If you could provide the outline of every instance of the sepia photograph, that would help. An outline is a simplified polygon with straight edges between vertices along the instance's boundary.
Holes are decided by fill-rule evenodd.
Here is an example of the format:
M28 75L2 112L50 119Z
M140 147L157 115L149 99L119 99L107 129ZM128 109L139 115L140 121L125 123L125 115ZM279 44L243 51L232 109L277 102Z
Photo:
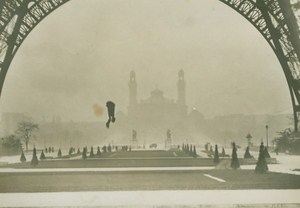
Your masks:
M0 207L50 207L169 208L300 208L300 0L0 0Z

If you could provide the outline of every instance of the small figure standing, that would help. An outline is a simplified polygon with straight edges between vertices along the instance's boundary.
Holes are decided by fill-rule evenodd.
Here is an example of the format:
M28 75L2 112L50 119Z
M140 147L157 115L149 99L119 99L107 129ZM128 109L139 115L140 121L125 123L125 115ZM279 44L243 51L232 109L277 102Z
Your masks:
M106 104L106 106L108 110L108 121L106 123L106 127L109 128L110 122L114 123L116 119L115 116L115 105L112 101L108 101Z

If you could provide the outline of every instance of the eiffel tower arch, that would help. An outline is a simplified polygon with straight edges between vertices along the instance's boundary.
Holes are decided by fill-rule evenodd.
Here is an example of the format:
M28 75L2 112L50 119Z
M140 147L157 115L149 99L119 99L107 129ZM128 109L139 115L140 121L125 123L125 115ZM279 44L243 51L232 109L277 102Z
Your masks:
M281 66L287 81L292 103L294 116L294 129L298 133L298 113L300 113L300 57L299 20L295 14L299 8L299 1L295 0L218 0L236 11L249 21L261 34L268 43L274 52ZM0 97L2 90L6 75L12 61L16 53L23 42L29 34L42 20L59 7L71 0L1 0L0 3ZM294 2L296 6L292 7Z

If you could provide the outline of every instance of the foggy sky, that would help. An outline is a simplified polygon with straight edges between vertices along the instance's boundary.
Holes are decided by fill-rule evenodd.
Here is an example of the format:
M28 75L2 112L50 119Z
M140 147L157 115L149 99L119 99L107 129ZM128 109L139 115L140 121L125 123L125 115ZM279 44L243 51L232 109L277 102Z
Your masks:
M1 99L1 112L23 112L36 118L44 116L61 115L63 120L84 121L91 121L106 119L106 115L102 118L93 114L93 106L105 106L106 100L113 100L116 104L117 109L127 113L129 72L135 69L138 85L138 99L146 99L155 86L164 91L166 97L176 100L176 90L177 72L182 68L185 72L188 105L190 111L194 106L207 117L236 113L251 114L266 114L291 113L291 105L287 85L280 65L268 44L255 28L236 12L217 0L102 0L73 0L52 13L35 28L21 46L8 72Z

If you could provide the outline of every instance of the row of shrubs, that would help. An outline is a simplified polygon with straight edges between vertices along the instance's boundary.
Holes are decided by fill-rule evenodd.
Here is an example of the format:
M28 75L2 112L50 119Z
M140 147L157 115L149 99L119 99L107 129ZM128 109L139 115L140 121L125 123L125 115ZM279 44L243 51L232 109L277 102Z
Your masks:
M198 156L196 150L196 146L191 145L183 143L182 146L182 152L183 150L186 154L190 154L189 155L196 158Z
M266 158L270 158L270 156L266 147L261 142L259 155L255 170L255 172L260 173L264 173L268 171L268 167L267 165ZM232 142L231 168L236 170L236 169L240 168L240 165L239 160L237 156L237 151L236 144ZM194 157L198 157L197 156L195 145L194 146L186 144L182 144L182 150L187 153L194 156ZM219 165L220 161L218 150L218 145L215 145L214 157L213 161L215 165ZM33 156L31 161L31 165L33 166L37 166L39 162L37 156L36 149L34 146L33 152ZM101 155L100 147L98 146L96 155L94 153L93 147L91 147L91 149L89 157L92 158L96 156L102 156ZM82 154L82 158L85 159L87 158L87 147L84 147L83 150ZM103 153L110 152L112 152L111 151L110 144L108 148L105 147L107 146L102 147ZM249 146L246 150L244 157L246 156L250 158L253 158L249 151ZM26 160L23 150L20 158L21 162L25 162ZM43 149L40 156L41 161L42 160L46 159ZM70 155L75 152L75 148L71 147L69 150L69 155ZM58 152L58 157L62 157L62 153L60 148ZM127 148L124 145L124 150L128 150L131 151L131 147ZM78 147L77 154L77 155L81 155L80 150ZM224 150L224 155L225 153L224 149L223 147L222 154Z
M106 145L101 148L102 149L102 153L99 146L97 147L97 151L95 155L94 153L93 146L92 146L90 151L89 156L86 154L88 154L87 147L84 147L82 152L81 154L80 148L77 149L77 153L74 147L70 147L69 150L68 155L63 156L62 153L61 149L58 150L57 157L60 158L69 158L72 156L76 156L82 154L82 158L85 159L88 157L91 157L89 158L97 157L95 156L100 157L103 153L112 152L114 148L115 151L131 151L131 147L126 145L121 147L120 150L118 146L112 146L110 145L106 146ZM40 160L44 160L48 158L45 155L46 152L47 153L55 152L54 151L54 147L48 147L50 148L45 148L45 152L43 149L40 156ZM36 151L36 149L34 146L33 153L33 157L31 161L31 163L34 167L35 166L38 164L38 159ZM20 159L21 162L26 162L26 158L24 153L23 150Z
M258 173L264 173L268 171L268 167L267 165L266 158L270 158L267 147L264 146L261 142L259 156L256 165L255 172ZM240 165L239 160L237 156L237 151L236 144L234 143L232 143L232 147L231 164L231 168L236 170L236 169L240 168ZM218 145L215 145L214 157L213 161L215 165L217 165L221 162L220 161L218 150ZM247 147L244 156L245 159L249 159L254 157L250 154L249 147ZM224 151L224 147L223 149L222 153Z

